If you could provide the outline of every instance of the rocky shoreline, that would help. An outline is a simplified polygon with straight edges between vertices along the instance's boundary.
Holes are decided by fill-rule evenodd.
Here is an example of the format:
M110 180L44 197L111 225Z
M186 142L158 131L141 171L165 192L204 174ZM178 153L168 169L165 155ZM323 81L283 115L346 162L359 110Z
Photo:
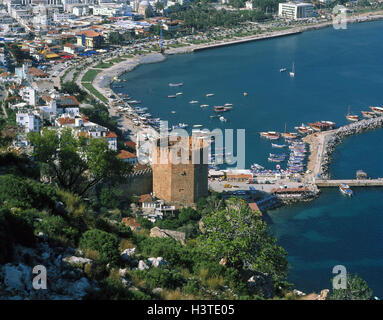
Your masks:
M341 143L344 138L352 135L361 133L365 131L379 128L383 126L383 116L374 118L362 120L357 122L352 123L334 130L333 130L329 137L325 141L324 150L323 154L320 168L320 172L321 178L328 179L330 178L329 169L331 162L333 153L337 145Z

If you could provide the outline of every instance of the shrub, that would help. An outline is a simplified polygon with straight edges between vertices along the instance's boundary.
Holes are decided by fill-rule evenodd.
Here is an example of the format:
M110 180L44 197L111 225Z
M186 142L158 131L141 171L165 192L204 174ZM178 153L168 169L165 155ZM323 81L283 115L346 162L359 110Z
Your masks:
M88 249L97 250L100 255L100 261L106 264L108 263L115 264L119 261L118 241L116 236L110 233L97 229L87 230L81 237L80 242L80 248L84 249Z
M78 230L69 225L70 224L60 216L48 216L44 218L43 217L42 221L37 224L36 227L37 230L42 232L50 238L57 241L62 242L67 245L75 246L79 235Z
M144 270L145 271L137 271L139 278L143 279L148 286L153 289L158 287L163 288L175 289L182 286L185 282L185 280L181 273L177 272L179 271L165 269L160 267L152 268L148 271Z
M7 203L8 207L31 208L41 209L45 208L49 208L53 209L57 200L56 189L50 186L48 186L30 179L21 178L11 175L7 175L0 177L0 202L4 202Z

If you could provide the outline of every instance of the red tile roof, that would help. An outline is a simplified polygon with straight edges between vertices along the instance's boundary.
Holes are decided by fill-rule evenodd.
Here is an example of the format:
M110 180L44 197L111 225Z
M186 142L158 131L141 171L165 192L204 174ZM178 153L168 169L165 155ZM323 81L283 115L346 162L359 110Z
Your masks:
M121 152L116 156L120 159L133 159L137 157L136 154L131 153L125 150L121 150Z
M85 35L85 37L95 37L102 36L102 34L94 31L92 30L86 30L79 32L75 35Z
M104 137L109 138L117 138L117 136L114 132L110 132Z
M49 75L41 70L37 68L33 67L32 67L28 68L28 69L27 73L32 75L36 77L48 77Z
M132 229L139 228L142 226L133 218L129 217L129 218L126 217L122 219L122 222L127 226L131 227Z
M132 141L125 141L125 145L128 147L132 147L132 148L136 149L136 143Z
M152 196L149 194L144 194L142 195L141 195L138 201L139 203L148 202L152 202L153 200Z

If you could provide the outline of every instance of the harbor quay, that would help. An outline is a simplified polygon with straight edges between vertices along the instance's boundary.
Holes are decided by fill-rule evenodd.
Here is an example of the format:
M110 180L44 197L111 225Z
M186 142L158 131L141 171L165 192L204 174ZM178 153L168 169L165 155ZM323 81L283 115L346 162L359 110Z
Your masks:
M306 182L312 180L315 184L315 179L326 180L330 179L329 168L332 158L332 154L338 144L340 144L345 137L361 133L365 131L379 128L383 126L383 116L370 119L366 119L348 124L337 129L316 133L307 136L302 140L309 144L310 150L310 154L308 166L309 174L306 174L305 178Z

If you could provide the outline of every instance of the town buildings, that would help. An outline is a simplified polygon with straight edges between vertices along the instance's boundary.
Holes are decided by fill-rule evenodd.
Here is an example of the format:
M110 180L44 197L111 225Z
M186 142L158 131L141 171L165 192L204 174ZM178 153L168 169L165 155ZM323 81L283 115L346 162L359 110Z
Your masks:
M279 7L278 14L281 18L282 17L295 20L300 19L309 18L313 16L313 11L314 7L311 3L295 2L288 2L284 3L279 3Z

